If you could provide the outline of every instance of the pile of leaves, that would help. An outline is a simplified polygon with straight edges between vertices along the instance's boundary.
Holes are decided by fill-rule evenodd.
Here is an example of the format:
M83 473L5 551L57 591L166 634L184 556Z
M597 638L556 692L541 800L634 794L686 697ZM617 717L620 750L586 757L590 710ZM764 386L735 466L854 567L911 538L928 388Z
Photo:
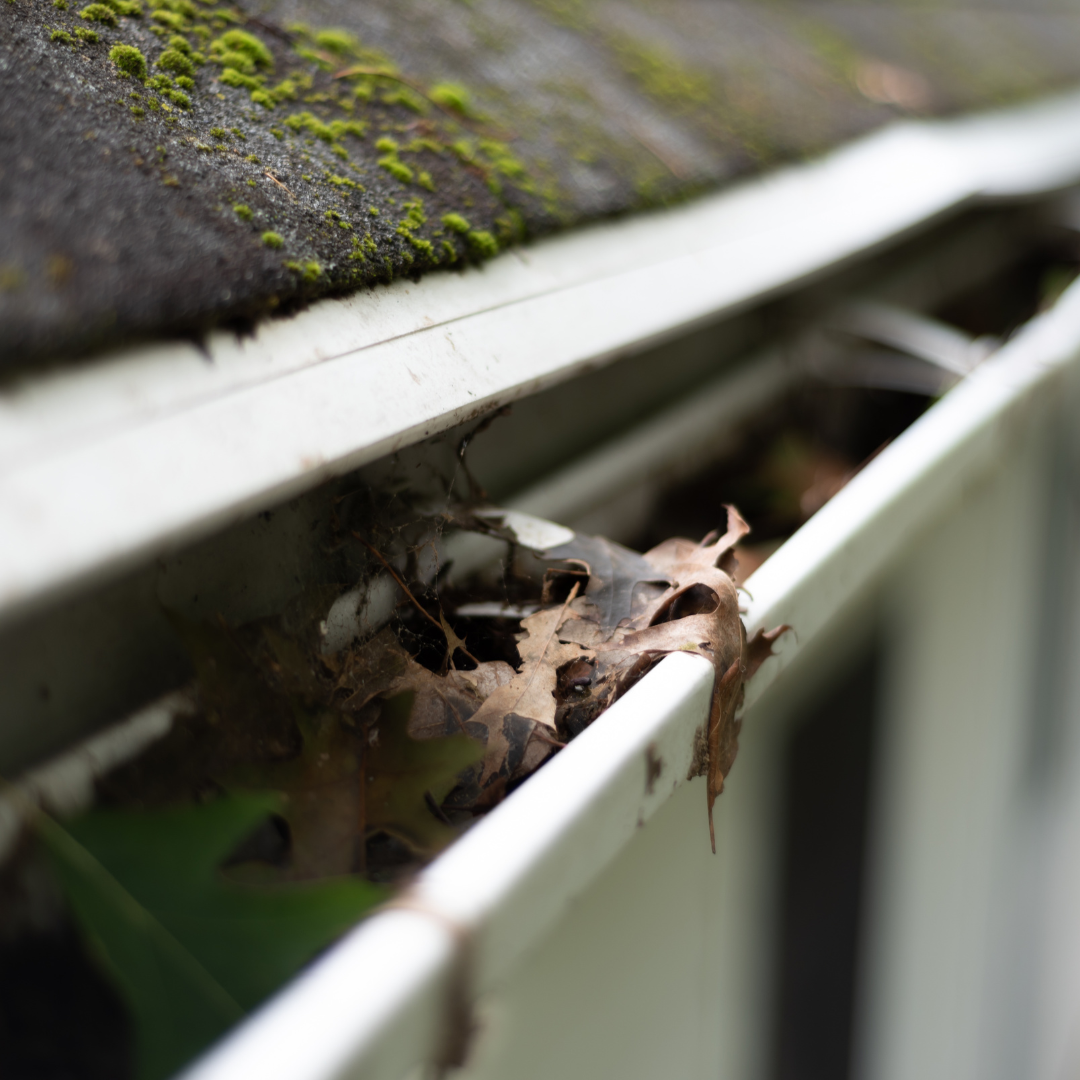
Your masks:
M711 713L696 745L696 769L706 776L708 819L736 755L742 689L780 631L746 639L733 577L735 546L750 530L732 507L725 530L699 542L670 539L642 555L610 541L538 522L561 542L532 550L544 572L528 604L497 608L484 629L421 582L410 583L365 537L359 537L400 591L400 615L373 636L332 653L323 648L318 618L285 616L236 627L175 621L196 666L195 709L143 755L99 783L99 808L64 827L44 817L39 831L75 919L134 1018L138 1076L163 1078L223 1032L574 738L669 652L689 651L707 658L716 672ZM504 538L518 550L531 547L516 515L489 511L467 514L454 524ZM438 648L415 648L422 634Z

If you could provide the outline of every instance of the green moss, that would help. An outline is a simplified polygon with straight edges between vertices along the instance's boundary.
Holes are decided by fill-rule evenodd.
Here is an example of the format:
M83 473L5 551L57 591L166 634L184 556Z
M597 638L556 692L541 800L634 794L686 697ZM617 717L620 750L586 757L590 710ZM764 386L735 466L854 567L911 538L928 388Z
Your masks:
M96 21L112 27L117 27L116 13L108 5L101 3L92 3L79 12L80 17L89 21Z
M245 156L244 160L251 163L255 164L259 164L260 162L257 156L253 154L249 154Z
M63 11L68 9L68 5L67 0L52 0L53 7Z
M348 133L359 139L364 137L368 126L366 122L354 120L345 121L339 120L334 120L329 125L333 137L336 141Z
M253 178L249 178L245 181L247 185L254 188L257 187L257 182Z
M76 43L74 38L68 33L62 30L53 30L50 36L51 41L75 47Z
M476 157L476 149L473 143L467 139L459 139L451 144L450 149L463 161L470 164L475 163Z
M254 74L256 70L255 62L245 53L233 51L211 53L212 60L223 67L248 75Z
M231 68L226 68L220 75L220 81L227 86L255 91L261 89L262 81L261 77L256 77L245 75Z
M427 218L424 212L424 205L422 199L416 198L405 202L402 207L406 212L406 216L401 223L410 229L418 229L427 223Z
M435 187L434 182L430 172L420 169L417 173L417 184L429 192L435 192Z
M399 84L383 93L381 99L384 104L391 105L401 105L418 114L422 114L428 111L428 101L408 86Z
M109 58L113 61L121 77L145 78L147 73L147 66L145 58L142 53L137 47L121 44L116 44L110 49Z
M100 36L97 31L87 28L79 27L74 30L75 38L88 44L97 44L100 40Z
M266 246L275 249L279 249L284 246L284 240L281 235L273 231L265 231L261 237L262 243Z
M429 92L431 99L440 105L464 115L470 115L470 94L466 87L460 84L447 82L434 85Z
M211 45L211 54L220 42L221 52L232 52L247 55L255 65L269 69L273 67L273 55L267 46L258 38L252 34L237 28L226 32Z
M284 79L269 91L275 101L280 102L287 100L295 100L298 96L298 87L296 82L292 79Z
M141 106L135 105L130 107L130 111L135 117L140 118L145 115L145 110Z
M492 234L485 230L471 230L466 235L466 240L472 252L480 257L492 257L498 253L499 249L498 242Z
M522 162L516 157L505 143L488 139L479 141L479 150L489 161L494 170L520 184L527 181L529 175Z
M194 21L200 18L200 13L192 0L149 0L149 5L152 9L168 11Z
M171 102L179 108L186 110L191 108L191 102L187 95L178 90L169 90L167 89L162 91L162 96Z
M359 48L359 41L350 32L340 29L327 29L314 34L314 41L320 48L338 55L348 55L354 53Z
M433 259L435 255L434 248L431 242L426 239L420 237L416 237L404 224L399 224L395 232L404 238L414 249L419 251Z
M270 110L275 109L276 103L272 95L261 89L251 91L250 97L252 102Z
M246 141L246 136L242 130L238 127L233 127L228 130L235 136L235 137L243 141Z
M443 226L453 232L461 234L465 234L470 231L471 226L467 220L459 214L455 213L444 214L441 220Z
M380 216L380 210L374 206L370 206L368 209L368 213L373 216Z
M174 35L169 38L168 44L168 48L180 52L189 58L192 54L192 47L186 38L180 35Z
M153 13L151 17L155 22L160 23L164 27L175 31L184 29L187 23L183 15L173 12L165 10L158 10Z
M286 268L300 276L303 283L310 284L314 284L321 277L323 272L320 264L314 260L303 264L293 261L288 261L283 264Z
M377 164L396 179L405 184L412 182L414 177L413 170L395 157L386 156L378 159Z
M195 67L190 58L178 49L169 48L160 55L156 62L156 66L175 75L193 76L195 72Z
M309 111L295 113L286 118L285 123L292 130L298 132L303 130L328 143L333 141L334 137L333 129Z
M253 217L253 212L247 205L238 203L233 206L234 213L244 221L251 221Z
M342 219L341 215L337 212L332 210L327 210L324 215L326 219L335 223L342 229L349 230L353 228L352 224Z
M399 145L395 139L385 136L378 139L375 145L377 150L384 153L397 153L399 149Z
M190 91L194 89L195 83L193 79L187 76L177 76L175 81L177 86L181 89Z

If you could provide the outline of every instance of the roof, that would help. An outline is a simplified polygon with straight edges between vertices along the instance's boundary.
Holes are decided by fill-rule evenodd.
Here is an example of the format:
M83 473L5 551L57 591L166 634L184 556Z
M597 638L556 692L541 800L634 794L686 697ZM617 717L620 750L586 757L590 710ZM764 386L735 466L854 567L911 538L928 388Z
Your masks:
M1044 94L1075 83L1080 72L1080 11L1065 3L823 3L776 0L474 0L282 0L260 5L216 6L214 0L117 0L81 5L68 0L6 0L0 6L0 367L11 368L139 339L201 334L213 326L249 327L256 319L315 299L488 257L509 244L596 218L683 199L780 162L809 156L903 115L941 115Z

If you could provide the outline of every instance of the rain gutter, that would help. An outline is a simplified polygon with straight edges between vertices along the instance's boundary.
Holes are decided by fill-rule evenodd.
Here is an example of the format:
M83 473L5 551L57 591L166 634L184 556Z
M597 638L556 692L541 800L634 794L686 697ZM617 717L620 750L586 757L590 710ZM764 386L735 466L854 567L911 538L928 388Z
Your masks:
M1080 178L1080 96L1074 95L998 114L944 122L900 123L809 164L783 169L681 207L579 230L505 255L481 268L324 302L287 320L265 322L250 339L216 334L203 351L190 344L163 344L11 384L0 397L0 622L187 543L404 446L634 350L736 312L978 201L1016 199L1056 190Z

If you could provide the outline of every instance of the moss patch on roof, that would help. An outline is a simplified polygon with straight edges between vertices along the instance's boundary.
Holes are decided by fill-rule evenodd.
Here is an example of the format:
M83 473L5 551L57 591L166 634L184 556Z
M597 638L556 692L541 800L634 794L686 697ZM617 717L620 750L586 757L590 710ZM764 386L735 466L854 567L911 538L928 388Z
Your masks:
M687 197L749 171L813 153L900 115L933 114L1014 100L1069 84L1080 74L1080 14L1028 5L1017 9L753 0L608 0L276 0L257 9L210 0L119 0L81 5L67 0L4 0L0 10L0 367L82 353L122 342L238 325L313 299L488 258L525 238L594 218Z

